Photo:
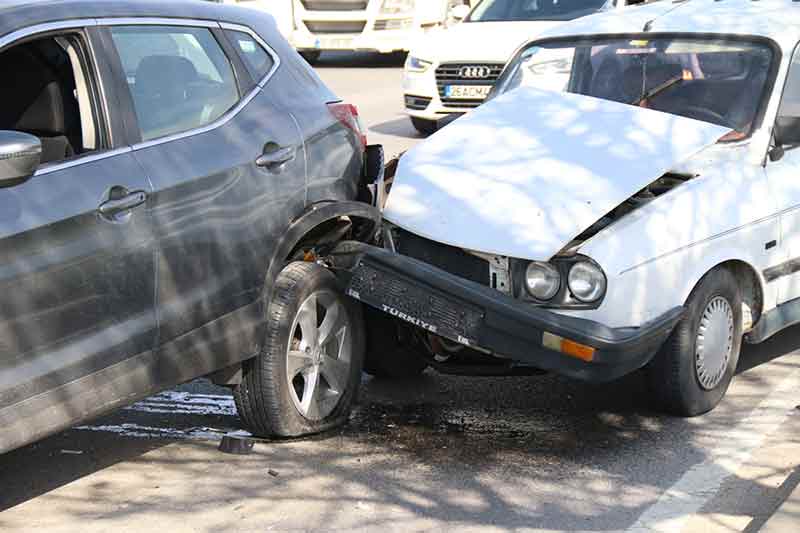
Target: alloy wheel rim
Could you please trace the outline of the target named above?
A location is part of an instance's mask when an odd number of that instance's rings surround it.
[[[321,421],[333,412],[346,390],[350,374],[352,345],[348,313],[339,295],[328,290],[314,292],[302,302],[294,319],[287,349],[286,374],[290,396],[294,405],[301,415],[311,421]]]
[[[725,375],[732,353],[734,341],[734,320],[733,311],[728,301],[724,297],[716,296],[708,303],[701,317],[695,344],[695,365],[698,382],[706,390],[712,390],[720,383]]]

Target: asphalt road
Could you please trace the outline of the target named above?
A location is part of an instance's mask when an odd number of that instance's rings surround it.
[[[572,530],[599,531],[757,531],[781,500],[800,482],[800,329],[792,329],[760,347],[745,347],[736,381],[723,405],[711,415],[689,420],[660,416],[649,407],[641,375],[633,375],[618,383],[592,387],[554,376],[493,379],[450,377],[428,372],[418,380],[392,382],[365,378],[363,395],[348,427],[313,439],[258,443],[250,456],[225,455],[216,450],[221,435],[239,426],[229,394],[201,380],[147,400],[112,415],[0,457],[0,531],[294,531],[317,530],[441,531]],[[401,113],[400,61],[364,56],[341,56],[323,61],[318,71],[344,99],[359,106],[372,142],[383,142],[392,154],[412,146],[419,138]]]

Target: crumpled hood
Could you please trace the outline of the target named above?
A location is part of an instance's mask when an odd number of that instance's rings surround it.
[[[506,93],[459,119],[402,156],[384,214],[388,221],[428,239],[476,251],[531,260],[548,260],[611,210],[673,168],[717,142],[729,129],[700,121],[586,96],[525,87]]]
[[[513,53],[524,43],[534,39],[542,32],[563,23],[550,21],[515,21],[513,22],[469,22],[461,23],[444,30],[432,32],[420,38],[412,47],[411,55],[430,61],[436,61],[440,63],[453,61],[494,62],[502,63],[508,61]]]

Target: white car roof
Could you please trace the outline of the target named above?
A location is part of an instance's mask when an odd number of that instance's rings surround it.
[[[540,37],[551,37],[619,33],[642,33],[647,25],[650,33],[699,33],[744,35],[765,37],[774,40],[785,50],[791,50],[800,40],[800,1],[792,0],[684,0],[680,1],[664,1],[624,10],[614,10],[589,16],[562,24],[544,33]]]

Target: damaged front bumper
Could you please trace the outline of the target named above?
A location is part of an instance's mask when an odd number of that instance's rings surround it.
[[[368,305],[434,334],[459,343],[545,370],[592,382],[610,381],[639,369],[648,363],[669,335],[683,314],[683,308],[678,307],[639,328],[610,328],[594,321],[561,315],[517,300],[490,288],[458,277],[420,261],[379,248],[358,243],[348,243],[336,252],[337,269],[346,286],[348,295]]]

